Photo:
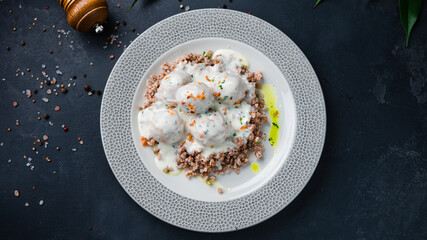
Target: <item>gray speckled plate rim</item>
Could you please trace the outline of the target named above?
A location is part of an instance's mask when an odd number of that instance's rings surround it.
[[[297,45],[278,29],[270,24],[254,16],[233,10],[217,9],[202,9],[181,13],[167,18],[152,26],[134,40],[123,53],[114,66],[106,85],[101,106],[100,123],[101,137],[106,157],[112,171],[123,188],[132,199],[148,212],[161,220],[178,227],[199,232],[224,232],[245,229],[268,219],[282,210],[301,192],[313,174],[316,168],[322,152],[326,133],[326,112],[324,99],[320,84],[312,66]],[[230,39],[243,42],[259,50],[273,61],[283,73],[288,81],[295,99],[297,114],[297,128],[293,146],[287,158],[298,158],[306,161],[309,168],[302,172],[304,175],[298,179],[302,182],[295,182],[293,192],[279,191],[272,192],[270,188],[284,188],[284,184],[278,177],[286,178],[286,171],[291,163],[287,161],[270,181],[254,192],[241,198],[219,203],[205,202],[193,200],[174,193],[158,182],[140,162],[138,166],[142,168],[144,177],[152,181],[150,186],[163,193],[166,198],[161,199],[171,201],[170,197],[178,203],[175,199],[185,200],[184,204],[192,206],[203,205],[195,209],[193,218],[189,218],[183,213],[188,214],[185,209],[175,215],[175,219],[169,215],[162,215],[166,211],[146,204],[153,204],[153,199],[148,195],[137,196],[133,191],[144,191],[144,184],[140,181],[136,184],[142,184],[139,188],[135,189],[124,181],[131,181],[139,177],[131,174],[126,179],[128,172],[120,173],[121,168],[116,167],[116,161],[129,153],[122,151],[115,155],[112,151],[124,142],[116,142],[111,145],[110,138],[116,139],[110,126],[116,126],[113,120],[118,120],[126,129],[120,131],[119,137],[128,136],[123,139],[131,146],[130,160],[139,158],[134,145],[130,131],[130,120],[126,121],[126,117],[115,119],[109,117],[120,112],[129,118],[131,102],[138,83],[128,86],[133,93],[127,107],[124,112],[112,109],[109,101],[115,100],[117,96],[125,98],[129,96],[113,95],[115,80],[120,82],[120,77],[115,79],[115,74],[120,71],[126,56],[131,55],[138,42],[155,30],[159,30],[166,25],[173,25],[175,20],[188,20],[197,19],[202,22],[206,15],[228,18],[230,25],[240,24],[244,26],[246,22],[256,22],[262,26],[251,30],[262,32],[276,34],[283,40],[285,49],[292,50],[299,58],[291,58],[294,64],[301,64],[286,68],[282,67],[257,45],[237,38],[233,35]],[[241,214],[243,210],[252,210],[244,208],[252,203],[260,206],[271,198],[278,197],[282,202],[275,208],[267,209],[268,213],[260,212],[254,214],[249,211],[247,215]],[[217,25],[209,27],[219,31],[218,35],[206,35],[202,34],[194,38],[189,38],[175,44],[175,46],[187,41],[205,37],[217,37],[230,38],[222,33],[227,29]],[[299,68],[304,67],[305,76],[295,76],[300,80],[306,80],[306,82],[293,82],[288,80],[295,80],[287,76],[294,71],[288,70],[293,67]],[[313,140],[312,144],[315,151],[310,155],[304,151],[303,146],[296,146],[298,140]],[[301,116],[311,117],[316,116],[314,128],[303,131],[300,126],[310,122],[310,118],[301,118]],[[296,97],[308,98],[308,110],[318,110],[316,111],[302,112],[303,105],[301,101],[297,101]],[[238,210],[231,213],[229,218],[225,217],[226,212],[221,210],[231,210],[223,204],[238,208]],[[304,87],[313,88],[311,94],[300,95],[299,91],[305,92]],[[242,217],[249,222],[236,222],[230,223],[230,219],[235,219],[236,214],[239,215],[237,220],[242,221]],[[218,222],[206,222],[206,216],[215,217]],[[161,207],[170,208],[169,202],[158,202]],[[257,199],[261,193],[270,193],[272,196],[266,196],[262,199]],[[162,56],[168,49],[168,47],[157,53],[157,57]],[[223,214],[219,214],[215,211],[210,214],[205,215],[208,210],[219,210]],[[275,39],[269,44],[283,44]],[[137,74],[140,81],[145,71]],[[247,200],[248,205],[243,206],[238,203],[246,203]],[[237,34],[235,29],[229,34]],[[197,31],[186,34],[198,34]],[[296,83],[302,84],[302,86],[295,86]],[[150,68],[150,63],[144,69]],[[129,165],[126,161],[121,164]],[[295,167],[302,167],[300,163]],[[123,102],[118,104],[127,105]],[[309,137],[302,135],[306,133]]]

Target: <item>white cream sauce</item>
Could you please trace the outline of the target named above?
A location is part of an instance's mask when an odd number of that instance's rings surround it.
[[[166,167],[173,168],[173,171],[170,171],[171,174],[176,174],[180,171],[177,167],[177,160],[176,162],[177,156],[177,147],[176,145],[164,143],[160,142],[158,146],[160,150],[155,160],[156,166],[161,170],[165,169]]]
[[[155,161],[158,168],[162,170],[168,167],[173,169],[172,174],[179,173],[176,160],[178,156],[177,152],[180,145],[185,141],[183,145],[190,153],[194,151],[200,152],[206,160],[211,154],[225,152],[235,147],[233,139],[237,137],[247,138],[251,131],[248,127],[251,116],[249,112],[254,111],[248,101],[255,96],[255,86],[247,80],[245,76],[239,75],[236,69],[245,66],[249,67],[249,61],[238,52],[228,49],[219,49],[212,56],[222,60],[222,62],[213,66],[206,66],[202,64],[179,63],[173,72],[167,75],[160,85],[160,91],[156,95],[157,101],[151,106],[139,112],[138,117],[140,134],[147,139],[154,138],[159,142],[158,148],[160,149]],[[193,82],[200,83],[200,87],[186,87]],[[171,105],[177,108],[170,109]],[[195,111],[191,111],[194,107]]]
[[[227,61],[230,68],[231,67],[233,71],[236,67],[247,66],[248,69],[250,66],[249,60],[240,53],[234,50],[230,49],[218,49],[213,55],[214,58],[220,55],[224,57]]]

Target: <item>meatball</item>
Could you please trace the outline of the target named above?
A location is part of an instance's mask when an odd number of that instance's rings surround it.
[[[245,97],[245,93],[247,89],[247,87],[241,78],[242,77],[232,74],[224,75],[219,78],[215,79],[215,80],[211,86],[218,101],[220,101],[222,104],[231,105],[235,104],[241,101]]]
[[[223,142],[229,134],[230,129],[223,115],[219,112],[211,112],[209,113],[200,114],[196,117],[193,117],[190,121],[190,132],[193,137],[193,139],[206,146],[213,145]]]
[[[176,143],[182,139],[185,134],[185,129],[184,122],[175,111],[174,109],[164,109],[158,110],[153,112],[151,124],[151,129],[150,131],[154,139],[159,142],[167,143],[171,144]]]
[[[208,111],[213,104],[214,98],[211,90],[206,84],[198,82],[193,82],[179,88],[176,93],[176,97],[178,106],[180,110],[189,113],[203,113]]]
[[[173,104],[176,102],[176,93],[177,89],[186,84],[192,82],[191,76],[188,73],[181,70],[175,70],[175,71],[169,74],[164,77],[156,95],[156,98],[166,103]]]

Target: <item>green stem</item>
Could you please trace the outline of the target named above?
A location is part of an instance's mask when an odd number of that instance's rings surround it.
[[[131,10],[138,0],[134,0],[134,1],[131,6],[126,12],[129,12]]]
[[[317,7],[317,5],[323,0],[317,0],[317,1],[313,7],[313,9]]]

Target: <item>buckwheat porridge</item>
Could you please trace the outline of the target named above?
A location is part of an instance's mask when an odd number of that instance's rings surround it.
[[[161,73],[153,76],[147,81],[144,104],[139,108],[138,121],[142,145],[151,147],[156,156],[155,162],[158,168],[168,174],[177,174],[184,169],[188,178],[199,175],[203,178],[209,180],[215,180],[214,174],[223,174],[232,170],[239,174],[240,169],[248,163],[250,154],[254,154],[256,159],[261,159],[264,148],[262,142],[266,138],[262,130],[262,125],[268,122],[265,110],[263,96],[256,93],[256,89],[260,87],[263,77],[261,72],[249,72],[249,61],[238,52],[228,49],[222,49],[215,52],[209,51],[199,54],[190,53],[172,63],[164,63],[161,68]],[[218,189],[218,193],[222,193],[222,189]]]

